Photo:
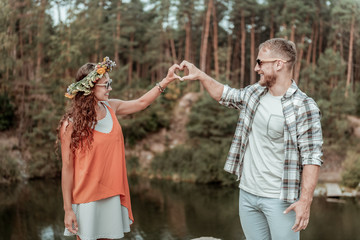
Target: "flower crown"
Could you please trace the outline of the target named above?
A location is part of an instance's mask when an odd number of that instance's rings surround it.
[[[70,84],[65,95],[65,97],[72,99],[76,94],[78,92],[84,92],[84,95],[88,95],[91,93],[91,89],[99,79],[101,79],[106,72],[111,72],[112,68],[116,66],[115,62],[110,60],[109,57],[105,57],[102,62],[98,63],[95,67],[95,69],[88,74],[88,75],[81,80],[77,82]]]

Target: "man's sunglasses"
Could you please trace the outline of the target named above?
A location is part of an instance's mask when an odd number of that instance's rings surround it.
[[[105,86],[105,87],[108,91],[109,89],[110,88],[112,83],[112,79],[109,79],[107,83],[101,84],[96,84],[96,86]]]
[[[259,66],[260,68],[264,62],[265,63],[280,61],[286,63],[287,61],[280,59],[268,59],[264,60],[256,59],[256,62]]]

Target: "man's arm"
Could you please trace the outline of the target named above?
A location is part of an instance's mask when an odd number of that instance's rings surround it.
[[[291,229],[296,232],[302,230],[306,228],[309,222],[310,214],[310,209],[312,202],[313,198],[313,194],[318,180],[320,166],[316,165],[304,165],[302,175],[301,193],[300,198],[298,201],[291,205],[286,209],[284,213],[286,214],[292,210],[294,210],[296,214],[296,218],[295,223]]]
[[[322,146],[323,140],[320,120],[321,116],[319,109],[316,104],[312,99],[308,98],[298,110],[297,131],[297,141],[303,167],[301,182],[301,188],[300,199],[289,207],[285,212],[286,214],[292,210],[296,211],[296,220],[292,229],[295,231],[299,231],[305,229],[309,223],[310,213],[310,208],[312,201],[314,192],[318,179],[320,166],[322,165]]]
[[[201,83],[209,93],[211,97],[217,101],[220,101],[223,92],[224,86],[224,85],[218,82],[200,70],[193,64],[186,61],[183,61],[180,65],[180,70],[184,70],[186,67],[189,73],[180,80],[200,80]]]

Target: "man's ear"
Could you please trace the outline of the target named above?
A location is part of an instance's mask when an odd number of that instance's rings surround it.
[[[284,63],[281,61],[277,61],[275,65],[276,65],[276,70],[278,71],[286,67]]]

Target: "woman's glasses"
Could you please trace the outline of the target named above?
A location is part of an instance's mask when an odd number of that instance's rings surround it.
[[[110,88],[112,83],[112,79],[109,79],[107,83],[101,84],[96,84],[96,86],[105,86],[105,87],[108,91],[109,89]]]
[[[287,61],[280,59],[268,59],[264,60],[256,59],[256,62],[259,66],[260,68],[262,64],[265,63],[278,61],[282,61],[282,62],[286,63]]]

